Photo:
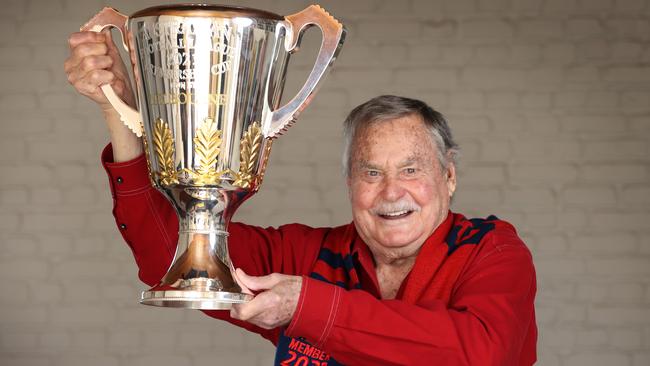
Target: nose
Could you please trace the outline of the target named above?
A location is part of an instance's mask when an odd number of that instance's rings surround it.
[[[402,185],[402,183],[397,177],[391,176],[387,176],[384,180],[383,184],[382,195],[383,199],[389,202],[396,201],[403,197],[406,191]]]

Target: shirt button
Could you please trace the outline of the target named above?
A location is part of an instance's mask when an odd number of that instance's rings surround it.
[[[123,223],[119,225],[120,229],[125,230],[126,230],[127,226],[127,225]]]
[[[123,183],[123,178],[121,177],[117,177],[116,182],[117,180],[118,185],[119,184]]]

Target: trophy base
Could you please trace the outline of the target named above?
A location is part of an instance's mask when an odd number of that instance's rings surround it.
[[[249,302],[253,297],[252,295],[243,293],[211,290],[210,288],[191,286],[184,286],[180,288],[166,285],[159,285],[147,291],[142,292],[140,303],[145,305],[165,307],[207,310],[226,310],[231,308],[232,304]],[[197,280],[204,283],[206,279],[194,279],[186,282]]]
[[[207,310],[226,310],[231,308],[232,304],[249,302],[253,297],[249,294],[215,291],[198,291],[176,290],[143,291],[141,298],[140,303],[145,305],[167,307]]]

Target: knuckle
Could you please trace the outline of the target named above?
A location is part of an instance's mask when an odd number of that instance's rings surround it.
[[[282,301],[282,297],[278,294],[276,293],[272,293],[270,297],[270,302],[274,304],[280,303]]]
[[[75,89],[83,95],[90,95],[93,93],[94,89],[91,87],[85,84],[81,83],[78,83],[74,84]]]
[[[231,310],[231,317],[232,315],[235,319],[244,320],[248,320],[248,316],[247,313],[240,308],[236,309]]]
[[[95,83],[102,81],[102,74],[99,70],[95,70],[91,72],[90,71],[89,76],[91,81]]]
[[[90,56],[87,56],[82,60],[81,65],[82,70],[87,72],[93,70],[95,67],[96,62],[94,57]]]
[[[70,48],[73,48],[75,43],[76,43],[77,38],[79,37],[79,33],[77,32],[73,33],[68,37],[68,44]]]

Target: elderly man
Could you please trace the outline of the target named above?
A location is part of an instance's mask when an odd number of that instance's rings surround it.
[[[456,158],[458,148],[443,117],[421,101],[395,96],[379,96],[355,108],[346,119],[344,163],[354,222],[336,228],[312,228],[298,224],[266,229],[234,223],[230,226],[230,253],[242,286],[258,294],[249,303],[236,306],[232,311],[205,311],[209,315],[233,323],[260,334],[277,345],[276,365],[532,365],[536,358],[536,328],[534,312],[535,276],[531,255],[511,225],[494,217],[470,220],[449,210],[450,200],[456,188]],[[131,93],[110,37],[103,34],[79,33],[70,37],[71,55],[65,65],[71,84],[102,106],[113,142],[103,152],[102,159],[111,181],[111,188],[115,201],[114,214],[121,232],[133,252],[143,281],[153,286],[161,279],[172,260],[178,227],[177,217],[168,202],[150,185],[140,143],[121,123],[97,86],[110,81],[127,100]]]

